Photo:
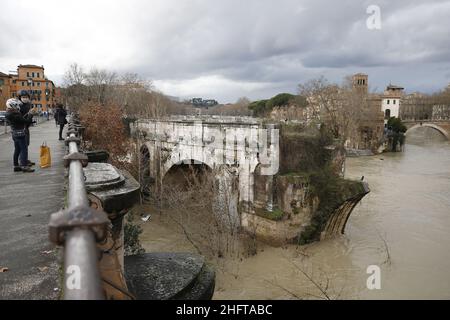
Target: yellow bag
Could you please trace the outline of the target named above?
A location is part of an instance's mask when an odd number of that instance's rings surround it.
[[[51,166],[51,158],[50,149],[47,145],[45,141],[40,147],[40,167],[43,168],[47,168]]]

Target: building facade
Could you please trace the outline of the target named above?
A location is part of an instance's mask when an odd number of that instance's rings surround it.
[[[400,119],[410,121],[423,120],[429,120],[432,118],[433,110],[433,102],[430,98],[423,94],[417,92],[410,94],[406,95],[402,100],[400,111]]]
[[[6,102],[11,96],[11,77],[7,74],[0,72],[0,110],[2,110],[6,109]]]
[[[5,110],[5,103],[7,99],[17,97],[18,91],[24,90],[29,91],[33,106],[35,107],[41,112],[49,111],[49,108],[53,108],[57,102],[57,89],[53,81],[49,80],[45,75],[43,66],[31,65],[19,65],[17,68],[17,73],[11,74],[0,73],[0,90],[1,88],[0,96],[0,110]]]
[[[404,88],[399,86],[396,86],[391,84],[387,86],[387,87],[383,95],[381,103],[381,108],[384,114],[385,124],[386,124],[390,117],[401,118],[400,113],[400,106]]]

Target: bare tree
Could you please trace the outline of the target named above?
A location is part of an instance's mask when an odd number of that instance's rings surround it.
[[[241,97],[236,101],[235,105],[236,105],[247,108],[251,101],[246,97]]]
[[[72,63],[66,71],[64,75],[63,81],[65,86],[67,87],[72,86],[76,86],[85,84],[86,76],[84,72],[83,67],[79,65],[76,63]]]
[[[333,134],[334,138],[339,138],[344,143],[346,140],[355,135],[362,121],[371,117],[370,112],[374,111],[370,108],[369,101],[369,97],[367,92],[355,90],[352,85],[351,79],[347,77],[342,86],[330,83],[323,77],[308,81],[304,84],[299,85],[299,91],[300,95],[306,97],[308,103],[307,112],[307,118],[309,122],[324,123],[329,131]]]
[[[183,170],[170,171],[165,178],[162,186],[161,199],[154,198],[153,201],[162,203],[163,212],[182,229],[185,236],[193,245],[197,251],[219,265],[220,258],[237,258],[251,254],[253,244],[248,237],[241,231],[239,216],[237,215],[236,180],[232,178],[224,180],[218,177],[231,176],[224,172],[227,168],[210,169],[205,167],[191,166],[184,166]]]
[[[114,72],[109,71],[105,69],[99,69],[94,66],[86,76],[86,82],[89,88],[90,98],[92,100],[99,103],[104,104],[111,101],[112,96],[112,91],[117,83],[118,85],[118,75]]]
[[[137,73],[125,73],[121,75],[109,70],[92,67],[88,73],[84,72],[83,68],[75,62],[69,66],[64,79],[65,87],[62,91],[66,103],[74,109],[79,109],[84,105],[100,104],[101,105],[112,105],[120,107],[124,116],[132,118],[159,118],[171,114],[185,114],[189,112],[185,106],[170,100],[168,97],[154,89],[152,81],[141,78]]]
[[[72,63],[66,71],[64,77],[64,87],[62,91],[65,101],[69,105],[74,109],[77,109],[87,101],[89,93],[86,84],[86,75],[82,67],[76,63]]]

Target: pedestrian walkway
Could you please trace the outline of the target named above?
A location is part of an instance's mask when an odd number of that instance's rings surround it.
[[[31,136],[29,151],[29,160],[36,162],[35,173],[13,172],[12,160],[13,150],[13,144],[10,134],[0,135],[0,268],[9,268],[6,272],[0,272],[0,299],[56,299],[60,296],[59,287],[59,266],[57,262],[57,253],[53,245],[49,242],[47,225],[51,214],[57,211],[63,206],[64,198],[64,171],[62,160],[65,151],[64,142],[58,140],[58,129],[53,121],[49,121],[30,128]],[[50,148],[52,159],[52,167],[45,169],[39,168],[39,147],[45,140]]]

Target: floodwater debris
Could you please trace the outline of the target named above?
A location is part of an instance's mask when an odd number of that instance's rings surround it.
[[[44,272],[48,270],[48,267],[44,266],[45,267],[38,267],[39,271]]]
[[[145,222],[146,222],[150,219],[151,215],[149,214],[146,216],[141,217],[141,220]]]
[[[0,273],[3,273],[8,271],[10,270],[6,267],[4,267],[0,266]]]

